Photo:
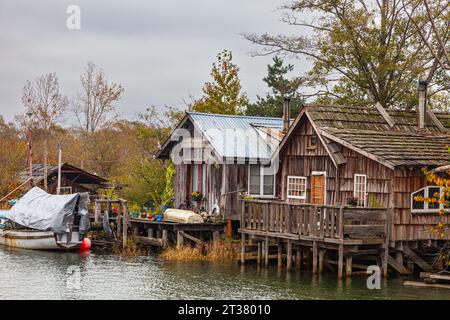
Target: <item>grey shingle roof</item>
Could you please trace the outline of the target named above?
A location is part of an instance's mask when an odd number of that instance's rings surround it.
[[[431,166],[445,165],[450,163],[450,155],[447,150],[450,145],[450,113],[441,113],[435,114],[448,132],[440,132],[438,127],[426,116],[426,130],[418,130],[418,112],[412,111],[388,110],[389,114],[395,123],[394,127],[390,127],[386,121],[375,107],[308,105],[305,108],[306,113],[319,131],[329,139],[365,152],[385,161],[392,166],[406,165]]]

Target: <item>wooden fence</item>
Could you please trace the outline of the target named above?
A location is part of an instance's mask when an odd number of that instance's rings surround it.
[[[310,204],[295,204],[278,201],[254,200],[241,200],[241,215],[240,220],[241,224],[240,228],[244,230],[250,230],[270,233],[274,236],[293,235],[297,235],[303,238],[320,239],[337,239],[384,238],[388,231],[388,226],[387,222],[388,212],[387,208],[365,208],[342,206],[314,205]]]

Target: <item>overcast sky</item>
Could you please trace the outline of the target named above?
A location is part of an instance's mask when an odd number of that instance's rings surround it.
[[[241,32],[272,33],[290,33],[298,31],[280,21],[282,12],[276,9],[283,3],[276,0],[129,0],[80,1],[50,0],[30,1],[18,0],[0,0],[0,114],[10,121],[16,113],[24,112],[21,102],[21,91],[25,81],[49,72],[57,72],[63,92],[73,98],[79,89],[79,77],[89,60],[103,68],[109,80],[120,83],[125,87],[125,94],[117,104],[117,112],[123,116],[132,117],[150,105],[161,107],[168,105],[184,106],[182,101],[190,96],[200,97],[202,84],[210,79],[211,64],[222,49],[232,49],[234,61],[239,65],[243,88],[252,100],[258,94],[265,94],[268,90],[262,80],[266,73],[266,65],[271,62],[271,57],[251,57],[249,52],[257,48],[241,37]],[[67,7],[73,4],[81,8],[81,30],[70,30],[66,28]],[[293,61],[299,74],[307,67],[301,60]]]

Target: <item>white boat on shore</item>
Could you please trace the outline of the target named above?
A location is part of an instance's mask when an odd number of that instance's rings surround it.
[[[51,195],[39,188],[35,187],[26,194],[9,210],[0,210],[0,245],[16,248],[39,250],[70,250],[79,248],[85,235],[89,228],[89,221],[87,207],[87,197],[81,194],[61,195]]]
[[[71,250],[79,248],[82,242],[79,238],[79,234],[76,230],[71,233],[71,240],[67,242],[67,235],[64,235],[59,241],[57,235],[51,231],[44,231],[28,229],[0,229],[0,245],[17,248],[36,250]]]

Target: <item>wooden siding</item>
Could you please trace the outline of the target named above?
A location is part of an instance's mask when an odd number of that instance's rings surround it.
[[[436,214],[423,214],[411,213],[410,202],[410,194],[427,185],[423,174],[419,168],[396,168],[394,177],[395,195],[395,208],[394,221],[393,236],[395,240],[414,240],[418,239],[422,240],[435,239],[440,239],[434,234],[426,229],[428,226],[437,224],[440,220],[450,224],[450,215],[448,215],[441,217]],[[444,239],[450,239],[448,233]]]
[[[239,219],[239,205],[238,201],[239,195],[239,191],[247,191],[248,171],[246,164],[235,164],[223,165],[211,164],[206,166],[206,189],[203,193],[206,198],[206,211],[211,212],[216,204],[220,209],[220,214],[224,214],[225,218],[235,220]],[[184,163],[175,166],[176,171],[174,184],[175,190],[174,208],[178,208],[191,201],[191,181],[192,177],[191,170],[192,164]]]
[[[305,201],[299,200],[288,199],[288,201],[294,203],[302,202],[311,203],[311,175],[313,171],[326,172],[326,204],[331,204],[335,196],[336,174],[336,169],[324,146],[318,138],[315,150],[307,147],[309,137],[316,133],[310,123],[303,120],[298,129],[292,136],[284,151],[280,156],[281,160],[281,165],[277,180],[282,183],[277,190],[277,195],[280,199],[287,200],[287,178],[289,175],[296,176],[302,176],[307,178],[307,192]]]
[[[304,117],[291,136],[280,156],[281,164],[277,181],[281,188],[277,188],[277,196],[281,199],[293,203],[300,202],[311,203],[311,175],[313,171],[326,171],[326,205],[347,205],[348,199],[354,195],[354,174],[363,174],[367,176],[367,207],[374,208],[389,208],[391,194],[393,194],[394,214],[391,241],[400,241],[438,239],[435,235],[425,229],[430,225],[435,224],[442,219],[450,224],[450,214],[443,218],[439,217],[435,214],[412,214],[410,210],[410,197],[411,193],[425,186],[426,182],[423,174],[419,168],[411,168],[401,167],[393,170],[346,147],[340,145],[340,152],[346,162],[340,165],[338,171],[320,138],[315,149],[306,148],[309,137],[315,133],[313,127]],[[307,177],[307,188],[306,201],[287,199],[287,179],[289,175]],[[392,178],[393,180],[394,191],[391,186]]]

